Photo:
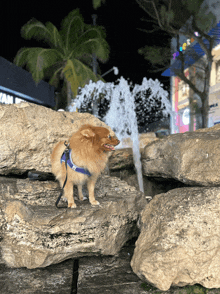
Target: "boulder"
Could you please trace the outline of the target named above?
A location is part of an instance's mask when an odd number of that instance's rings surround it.
[[[77,209],[66,209],[68,208],[57,209],[54,204],[59,194],[60,189],[58,182],[49,182],[31,181],[28,179],[1,179],[0,184],[2,193],[0,195],[0,210],[1,230],[0,241],[1,259],[8,267],[25,267],[29,269],[44,267],[61,262],[70,258],[77,258],[83,256],[100,255],[113,255],[117,254],[125,243],[130,239],[138,234],[136,223],[138,219],[140,212],[147,203],[146,199],[144,199],[143,194],[120,179],[102,175],[97,182],[95,191],[96,199],[100,202],[101,206],[92,208],[88,200],[82,202],[76,201],[77,205]],[[88,196],[87,190],[83,191],[84,195]]]
[[[143,133],[139,134],[139,145],[140,149],[144,148],[146,145],[154,141],[158,140],[155,133],[153,132],[149,132],[147,133]],[[122,139],[122,146],[125,148],[132,148],[133,144],[131,137],[127,137],[127,138]]]
[[[12,268],[0,264],[0,293],[5,294],[12,294],[16,293],[23,294],[46,294],[51,293],[55,294],[66,293],[74,293],[75,288],[73,281],[73,270],[74,260],[71,259],[55,265],[54,265],[41,269]]]
[[[109,168],[112,170],[117,170],[130,169],[134,167],[133,158],[133,153],[132,148],[124,148],[122,149],[116,149],[113,153],[111,157],[109,159]]]
[[[155,136],[157,135],[153,132],[146,132],[148,133],[143,133],[139,134],[140,148],[143,148],[150,143],[154,141],[156,141],[159,139]]]
[[[110,130],[111,137],[115,135],[111,128],[97,118],[92,115],[87,113],[69,112],[58,112],[42,106],[26,102],[25,103],[13,104],[0,104],[0,132],[1,136],[0,145],[1,154],[0,155],[0,175],[17,174],[22,174],[29,170],[35,170],[45,172],[51,172],[50,156],[53,148],[56,143],[63,140],[67,140],[71,135],[79,129],[81,125],[88,123],[97,126],[103,126]]]
[[[138,238],[132,259],[131,264],[133,270],[141,279],[150,283],[162,291],[166,291],[172,286],[181,286],[199,284],[207,288],[220,288],[220,187],[188,187],[175,189],[163,194],[156,195],[150,203],[145,208],[142,212],[140,224],[141,232]]]
[[[187,184],[194,186],[215,186],[220,185],[220,147],[220,127],[217,125],[214,127],[193,132],[188,132],[181,134],[175,134],[148,144],[144,149],[142,156],[143,173],[147,176],[168,178],[172,178]]]
[[[124,246],[120,252],[114,256],[84,257],[79,259],[79,272],[77,294],[101,294],[105,293],[136,294],[143,294],[142,282],[132,271],[130,265],[130,261],[134,250],[133,246]]]

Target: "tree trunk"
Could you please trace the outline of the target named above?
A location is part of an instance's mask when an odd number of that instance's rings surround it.
[[[72,99],[72,95],[71,84],[68,80],[66,80],[67,86],[67,108],[71,103]]]
[[[205,69],[205,85],[203,93],[201,98],[202,100],[202,107],[201,111],[202,115],[202,128],[208,128],[209,112],[209,95],[210,79],[212,63],[212,55],[209,59],[208,57],[208,63],[206,68]]]
[[[208,123],[209,109],[209,98],[207,94],[205,92],[202,98],[202,106],[201,110],[202,120],[202,128],[206,128],[208,127]]]
[[[98,115],[98,104],[97,100],[93,100],[93,115],[97,117]],[[97,55],[93,54],[93,71],[96,76],[97,76],[97,61],[96,56]]]

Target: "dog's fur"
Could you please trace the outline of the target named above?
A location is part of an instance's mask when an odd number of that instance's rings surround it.
[[[76,205],[74,201],[73,190],[73,185],[77,185],[78,189],[79,199],[83,201],[82,186],[86,181],[89,194],[89,200],[92,205],[99,205],[99,202],[95,200],[94,191],[95,185],[98,177],[105,168],[109,157],[114,149],[114,146],[118,145],[121,142],[115,137],[111,137],[109,130],[103,127],[97,127],[87,124],[81,127],[77,132],[73,134],[69,141],[69,145],[72,150],[72,154],[71,154],[73,163],[80,167],[87,169],[90,172],[91,176],[76,172],[67,165],[67,181],[64,190],[64,196],[68,201],[68,207],[76,208]],[[66,148],[63,141],[57,144],[54,148],[51,156],[52,170],[53,173],[59,181],[61,187],[62,187],[66,177],[66,168],[64,162],[60,162],[62,154]],[[108,143],[110,147],[106,146]]]

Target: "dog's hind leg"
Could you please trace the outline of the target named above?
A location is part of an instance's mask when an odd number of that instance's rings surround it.
[[[82,191],[82,185],[78,184],[80,185],[77,185],[78,189],[78,192],[79,200],[83,201],[84,199],[84,197]]]
[[[68,203],[68,207],[72,208],[76,208],[76,205],[74,201],[73,188],[73,183],[67,180],[66,184],[64,188],[64,197],[67,198]]]

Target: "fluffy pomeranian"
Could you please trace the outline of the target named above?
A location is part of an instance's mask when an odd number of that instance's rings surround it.
[[[54,148],[51,155],[52,173],[55,175],[59,182],[61,187],[63,187],[67,171],[67,181],[64,188],[64,196],[68,202],[68,207],[72,208],[76,208],[76,205],[74,201],[73,189],[73,185],[77,185],[78,191],[79,199],[83,201],[82,186],[86,181],[89,194],[89,200],[92,206],[99,205],[99,202],[95,200],[94,189],[98,177],[105,168],[112,151],[116,150],[113,148],[121,142],[115,137],[110,136],[109,130],[103,127],[98,127],[87,124],[81,127],[69,140],[69,155],[70,161],[67,166],[67,170],[66,171],[64,152],[66,148],[64,141],[58,143]]]

